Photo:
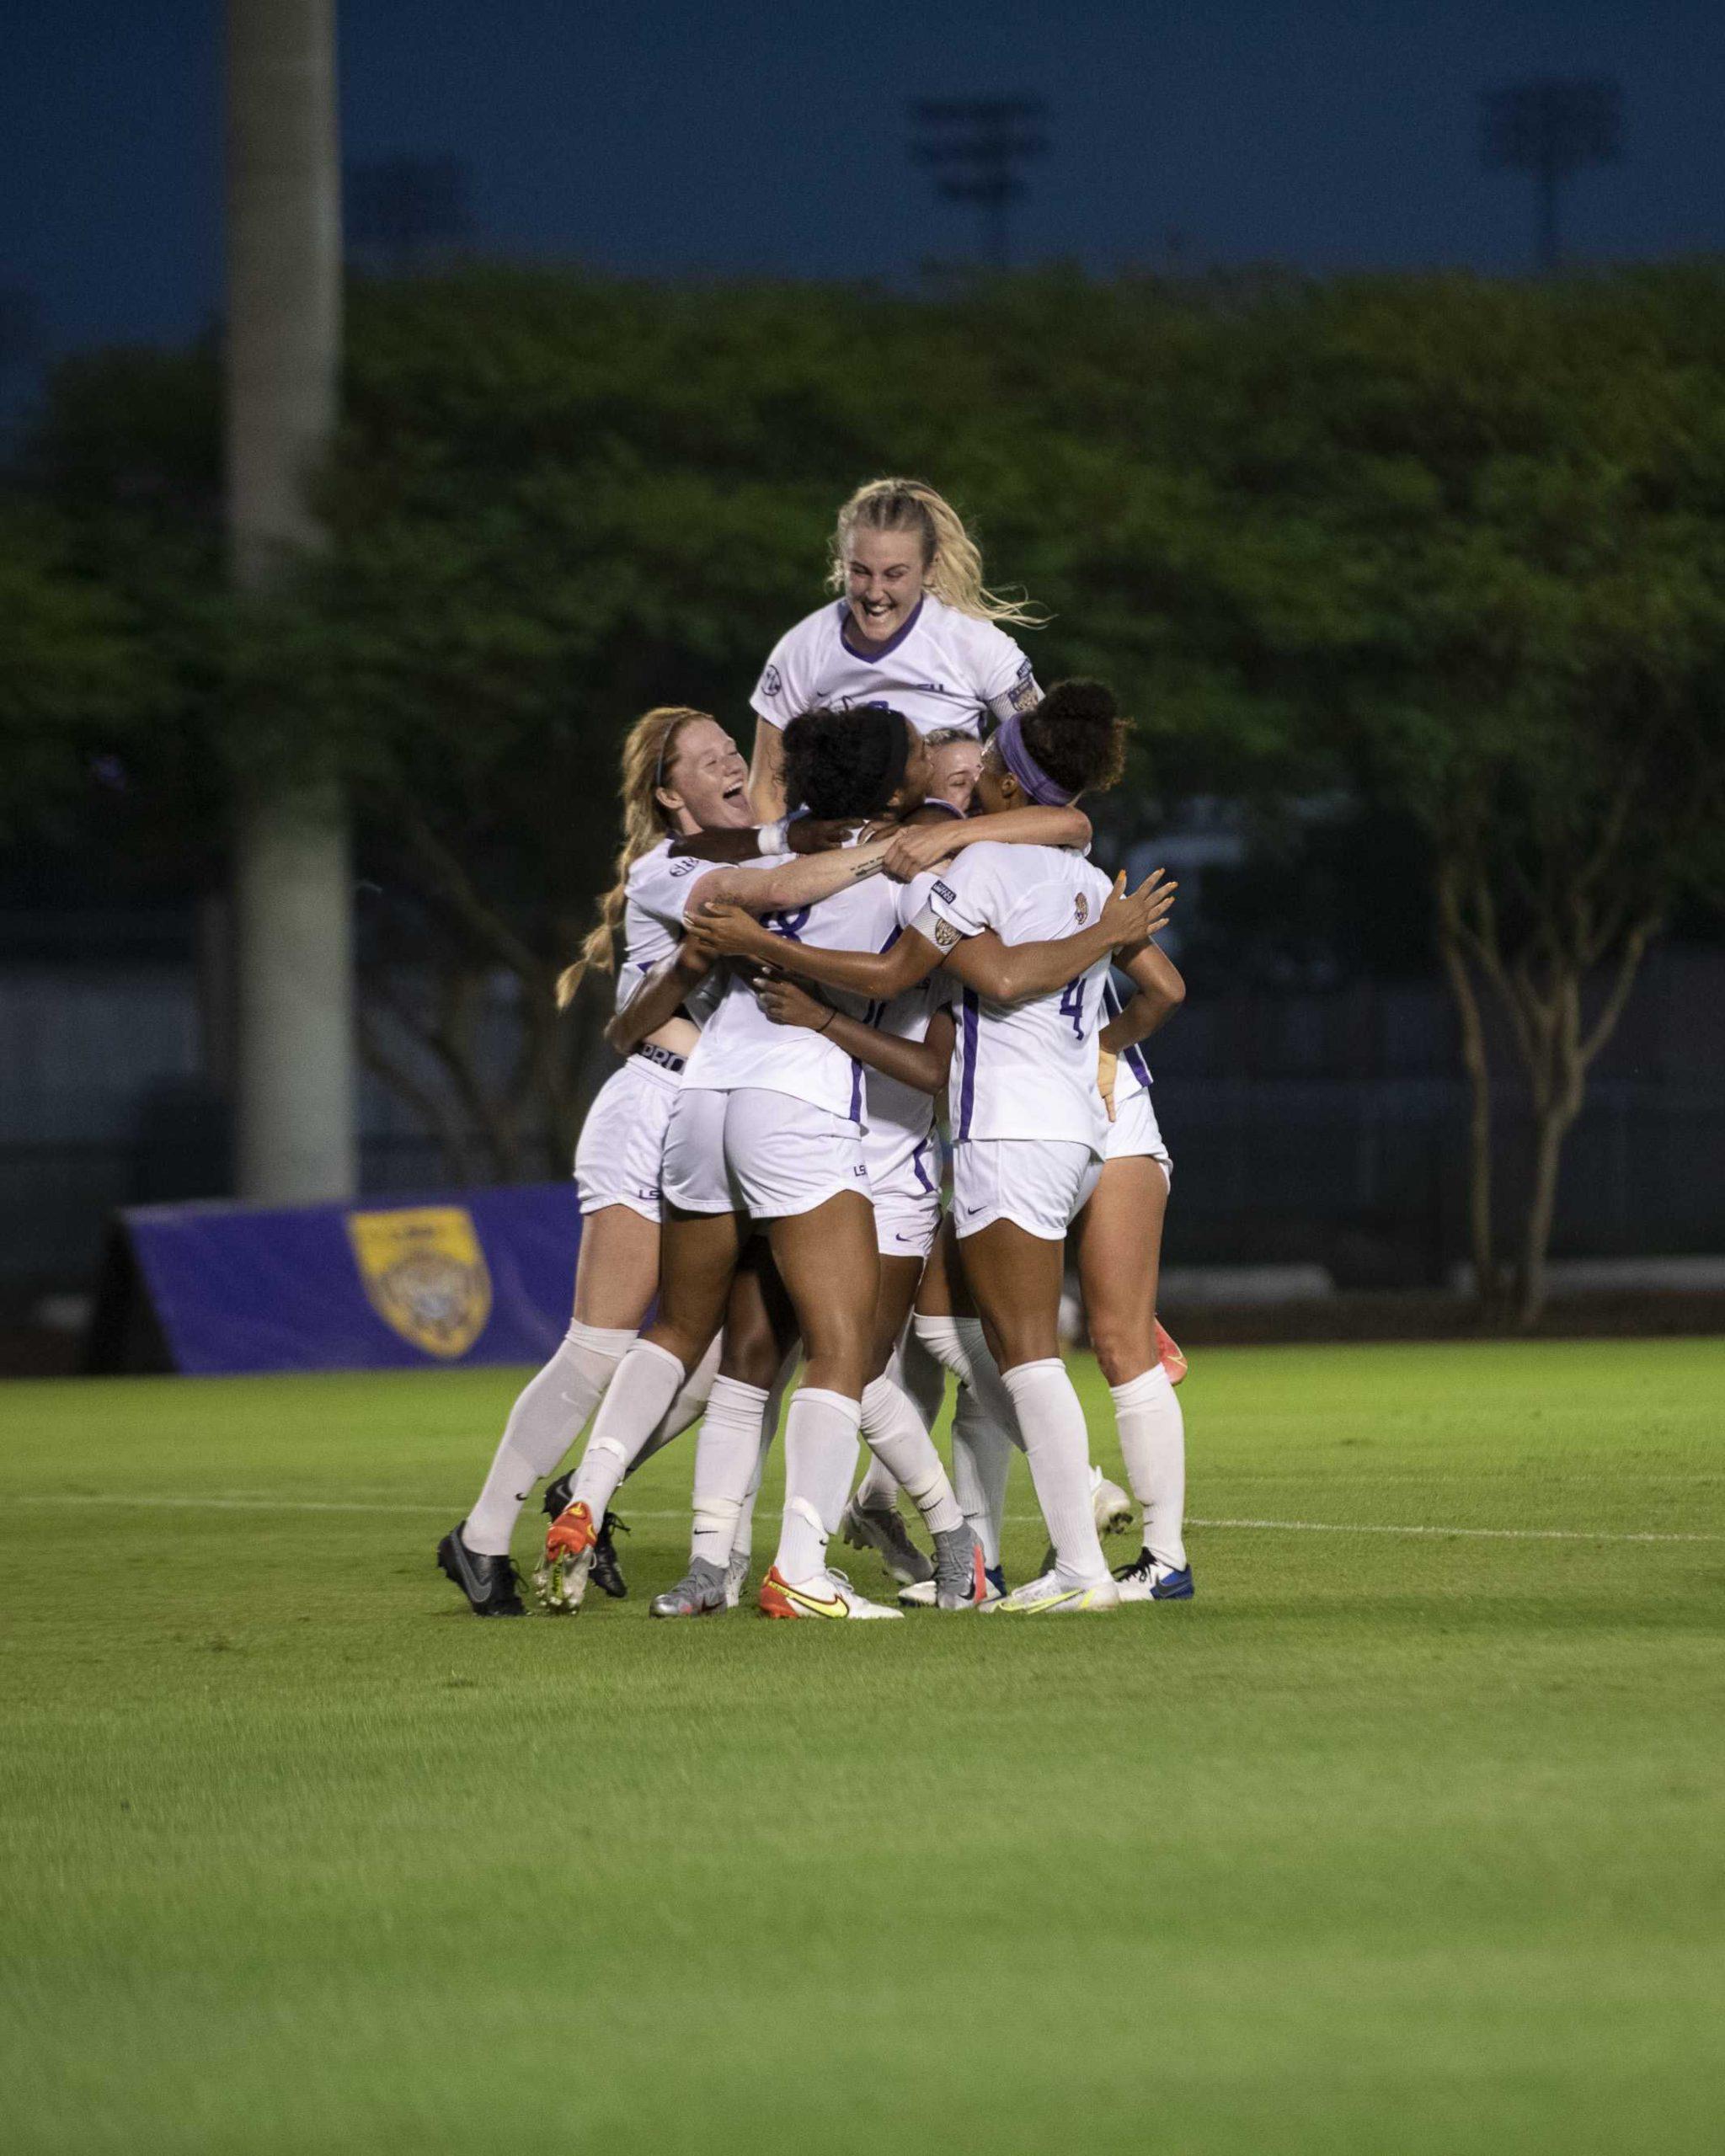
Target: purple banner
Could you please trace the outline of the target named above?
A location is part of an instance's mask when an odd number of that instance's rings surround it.
[[[123,1216],[134,1254],[176,1369],[195,1375],[543,1362],[569,1326],[581,1217],[573,1181],[382,1200],[369,1204],[269,1209],[223,1203],[133,1208]]]

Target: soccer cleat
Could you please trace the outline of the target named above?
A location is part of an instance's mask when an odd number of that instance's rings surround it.
[[[1156,1344],[1160,1365],[1167,1375],[1172,1385],[1178,1386],[1188,1373],[1188,1361],[1172,1337],[1157,1320],[1155,1325]]]
[[[936,1568],[912,1541],[895,1506],[863,1508],[853,1498],[846,1507],[840,1523],[843,1541],[851,1548],[874,1550],[894,1579],[906,1586],[933,1578]]]
[[[985,1565],[983,1570],[984,1590],[974,1605],[968,1603],[964,1606],[973,1606],[979,1609],[990,1607],[1007,1593],[1003,1568],[1000,1566],[988,1567]],[[904,1607],[932,1607],[936,1605],[936,1582],[932,1579],[901,1588],[895,1599]]]
[[[465,1543],[460,1524],[444,1537],[437,1548],[436,1561],[441,1569],[465,1594],[474,1614],[481,1617],[515,1617],[526,1614],[515,1567],[508,1555],[489,1555],[472,1550]]]
[[[728,1598],[726,1575],[708,1559],[692,1558],[688,1573],[674,1586],[654,1598],[649,1607],[651,1617],[665,1619],[702,1616],[723,1613],[735,1604]]]
[[[559,1514],[548,1530],[542,1568],[534,1574],[534,1585],[544,1606],[554,1614],[576,1614],[579,1609],[592,1568],[594,1550],[599,1535],[587,1503],[578,1501]]]
[[[868,1601],[857,1592],[844,1574],[830,1567],[799,1583],[787,1582],[775,1565],[766,1576],[758,1598],[762,1614],[774,1619],[896,1620],[903,1614],[900,1610]]]
[[[743,1588],[746,1585],[750,1565],[750,1552],[734,1550],[727,1566],[724,1583],[724,1599],[727,1610],[734,1610],[740,1604]]]
[[[628,1593],[612,1538],[615,1534],[627,1534],[631,1531],[615,1513],[606,1510],[594,1544],[590,1579],[610,1598],[625,1598]]]
[[[1124,1489],[1103,1477],[1101,1470],[1092,1465],[1090,1470],[1093,1514],[1098,1535],[1109,1535],[1124,1532],[1132,1524],[1134,1503]]]
[[[1130,1564],[1116,1568],[1114,1577],[1118,1583],[1122,1603],[1157,1600],[1183,1600],[1194,1598],[1194,1587],[1191,1566],[1178,1568],[1158,1564],[1146,1547]]]
[[[987,1593],[986,1570],[981,1543],[967,1524],[935,1534],[935,1606],[945,1610],[980,1608]]]
[[[542,1496],[542,1508],[547,1518],[555,1520],[569,1506],[573,1499],[575,1470],[569,1470],[547,1485]]]
[[[1014,1590],[999,1601],[984,1606],[1002,1614],[1073,1614],[1118,1608],[1121,1599],[1120,1588],[1111,1576],[1095,1582],[1072,1584],[1062,1582],[1055,1572],[1049,1572]]]

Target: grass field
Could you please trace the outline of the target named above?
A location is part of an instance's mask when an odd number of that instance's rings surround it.
[[[682,1569],[689,1453],[676,1447],[625,1492],[633,1597],[566,1622],[476,1623],[432,1566],[432,1547],[475,1487],[515,1381],[509,1372],[290,1381],[15,1385],[0,1391],[0,1490],[7,1525],[0,1939],[7,2061],[0,2139],[12,2151],[728,2150],[1225,2153],[1717,2150],[1724,2139],[1725,1342],[1212,1351],[1187,1383],[1198,1600],[1065,1623],[924,1614],[891,1627],[648,1623],[646,1595]],[[1019,1468],[1007,1570],[1023,1577],[1042,1543]],[[1085,1369],[1100,1458],[1114,1459],[1105,1393]]]

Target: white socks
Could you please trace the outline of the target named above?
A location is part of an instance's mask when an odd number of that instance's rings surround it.
[[[737,1542],[745,1502],[752,1517],[752,1493],[758,1488],[768,1390],[723,1376],[714,1381],[695,1450],[692,1558],[702,1558],[723,1570],[728,1564]]]
[[[1187,1562],[1183,1538],[1185,1473],[1183,1418],[1177,1395],[1166,1371],[1159,1365],[1111,1390],[1121,1448],[1132,1491],[1143,1508],[1143,1544],[1156,1563],[1183,1570]]]
[[[1062,1359],[1052,1358],[1018,1365],[1001,1374],[1016,1408],[1034,1487],[1056,1555],[1056,1575],[1064,1585],[1092,1585],[1109,1577],[1095,1526],[1090,1490],[1087,1433],[1082,1409]]]
[[[620,1482],[653,1436],[683,1385],[686,1374],[679,1358],[648,1340],[637,1339],[618,1366],[591,1432],[575,1476],[570,1502],[586,1502],[595,1522],[600,1521]]]
[[[1001,1564],[1001,1533],[1012,1448],[1011,1439],[967,1385],[959,1390],[952,1428],[953,1479],[956,1495],[966,1521],[983,1546],[985,1564],[992,1569]]]
[[[636,1336],[633,1331],[602,1329],[573,1322],[554,1355],[516,1398],[479,1497],[462,1530],[467,1546],[480,1555],[506,1556],[522,1503],[537,1481],[549,1476],[579,1435]]]
[[[792,1398],[786,1430],[786,1493],[781,1537],[774,1563],[782,1579],[795,1585],[825,1571],[826,1542],[836,1528],[849,1492],[856,1458],[861,1412],[859,1401],[831,1391],[803,1385]]]
[[[931,1533],[949,1532],[964,1524],[964,1516],[934,1445],[912,1402],[889,1375],[882,1374],[865,1388],[861,1402],[861,1431],[869,1448],[912,1498]]]
[[[627,1473],[632,1476],[660,1451],[702,1418],[716,1380],[722,1349],[722,1336],[716,1336],[703,1358],[686,1379],[658,1427],[633,1461]]]

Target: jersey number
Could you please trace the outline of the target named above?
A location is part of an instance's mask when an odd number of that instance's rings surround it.
[[[800,932],[809,921],[813,908],[806,906],[800,909],[768,912],[762,916],[762,925],[772,933],[789,941],[801,941]]]
[[[1086,976],[1081,975],[1068,984],[1063,991],[1058,1008],[1060,1013],[1071,1018],[1075,1038],[1081,1042],[1084,1037],[1083,1012],[1083,1000]]]

